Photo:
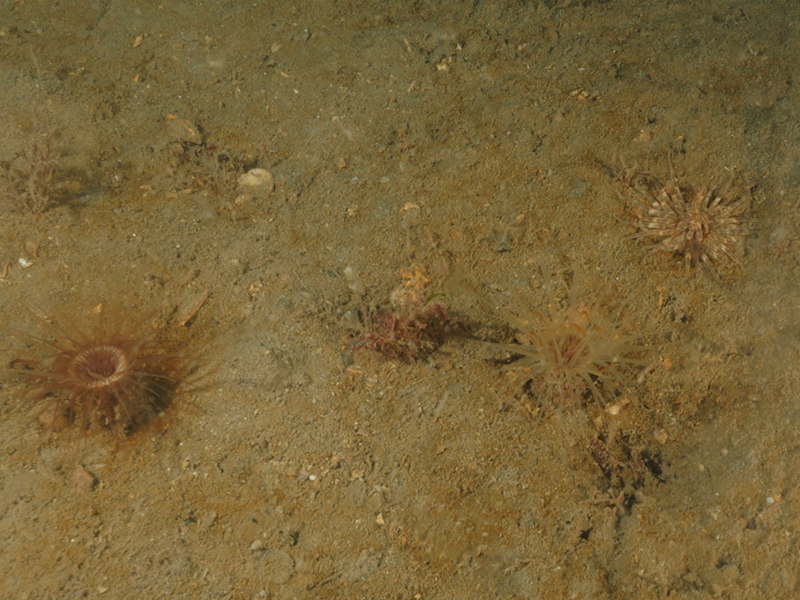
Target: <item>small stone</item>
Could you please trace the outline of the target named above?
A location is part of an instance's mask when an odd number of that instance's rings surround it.
[[[295,573],[295,561],[287,552],[280,550],[269,553],[265,560],[266,573],[269,581],[275,584],[282,584],[289,580]]]
[[[364,296],[366,289],[356,269],[351,266],[346,266],[343,271],[344,276],[351,291],[358,296]]]
[[[96,477],[81,467],[77,467],[72,476],[72,483],[76,490],[85,492],[92,491],[98,483]]]
[[[218,516],[216,512],[212,510],[208,512],[199,520],[198,524],[198,528],[202,531],[207,530],[213,526],[216,521]]]
[[[343,580],[349,582],[353,582],[366,581],[373,577],[379,571],[383,561],[383,555],[379,552],[363,550],[354,563],[344,570],[341,575]]]

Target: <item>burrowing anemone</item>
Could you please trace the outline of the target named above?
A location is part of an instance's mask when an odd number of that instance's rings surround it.
[[[532,312],[532,319],[526,322],[515,319],[518,343],[501,345],[504,349],[515,357],[510,364],[511,368],[522,371],[526,381],[526,389],[539,400],[540,404],[566,402],[592,397],[602,399],[616,393],[622,384],[622,375],[628,368],[641,363],[635,357],[640,349],[634,342],[634,337],[626,334],[597,307],[574,302],[566,308],[558,308],[546,313]]]
[[[116,434],[128,434],[165,409],[171,402],[178,387],[194,369],[186,353],[178,350],[161,329],[153,327],[151,318],[133,318],[122,308],[105,309],[100,305],[87,325],[66,327],[55,324],[44,337],[24,336],[37,350],[33,358],[16,358],[9,365],[19,372],[28,388],[22,399],[41,414],[50,413],[53,426],[77,425],[82,429],[109,429]]]
[[[664,185],[651,176],[645,177],[643,185],[635,187],[642,198],[635,199],[634,210],[638,232],[634,236],[650,241],[653,251],[682,255],[688,272],[701,265],[708,267],[715,273],[741,264],[744,251],[744,242],[749,230],[750,220],[748,216],[749,204],[745,199],[732,193],[732,180],[725,185],[697,186],[678,180],[670,163],[670,177]]]

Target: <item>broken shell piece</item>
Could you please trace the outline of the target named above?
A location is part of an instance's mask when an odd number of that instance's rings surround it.
[[[272,191],[274,184],[273,178],[270,172],[261,168],[253,168],[240,176],[238,181],[240,188],[248,188],[265,187]]]
[[[254,168],[239,176],[238,183],[240,193],[251,198],[263,198],[270,194],[274,189],[274,180],[272,174],[267,170],[260,168]]]
[[[166,121],[167,133],[171,140],[181,143],[186,143],[198,145],[202,144],[203,140],[199,127],[194,123],[190,121],[168,113],[165,117]]]

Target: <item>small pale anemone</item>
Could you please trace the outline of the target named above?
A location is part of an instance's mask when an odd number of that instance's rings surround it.
[[[621,376],[625,369],[641,362],[634,357],[639,349],[632,336],[624,335],[615,324],[601,315],[600,311],[586,305],[579,305],[547,314],[533,312],[534,321],[518,334],[519,344],[502,344],[503,349],[517,357],[510,364],[510,368],[522,370],[526,379],[526,388],[542,403],[568,401],[589,396],[600,399],[616,391],[622,383]]]
[[[709,267],[716,275],[720,269],[728,269],[741,264],[744,251],[744,242],[749,230],[750,220],[748,216],[749,204],[744,198],[731,195],[732,181],[724,185],[696,186],[678,181],[670,164],[670,177],[666,184],[662,184],[652,177],[648,178],[646,188],[636,187],[642,198],[635,200],[634,210],[638,232],[634,236],[651,242],[651,251],[683,255],[687,272],[700,265]]]

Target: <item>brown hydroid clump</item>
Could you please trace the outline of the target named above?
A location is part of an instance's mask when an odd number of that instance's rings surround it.
[[[441,304],[432,300],[443,295],[428,291],[430,280],[427,276],[424,268],[412,265],[411,269],[400,269],[403,281],[390,295],[391,309],[382,311],[374,310],[366,312],[364,328],[360,334],[360,340],[352,349],[365,348],[380,353],[386,358],[410,362],[428,356],[442,345],[453,324]]]
[[[120,307],[106,308],[100,305],[86,325],[62,326],[56,322],[45,337],[23,336],[38,350],[33,358],[16,358],[10,364],[30,388],[22,398],[42,415],[50,411],[52,426],[76,425],[85,431],[96,429],[109,429],[115,434],[127,435],[150,420],[170,405],[179,386],[193,373],[195,366],[185,351],[179,349],[162,328],[153,327],[152,318],[136,318]]]

